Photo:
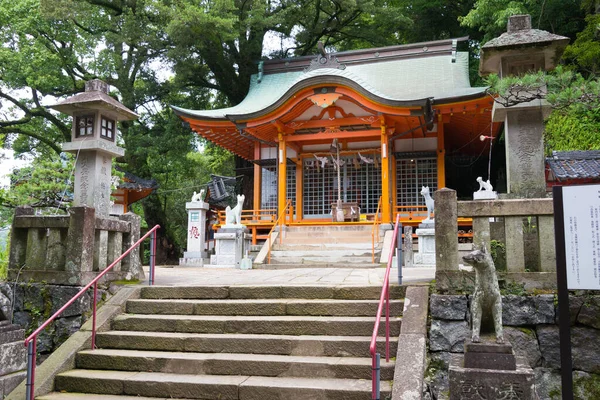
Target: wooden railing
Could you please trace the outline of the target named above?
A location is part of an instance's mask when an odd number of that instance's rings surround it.
[[[267,257],[269,265],[271,262],[271,257],[272,239],[272,235],[275,229],[275,228],[279,226],[279,243],[281,244],[283,241],[283,230],[282,228],[285,223],[287,225],[285,216],[287,216],[288,223],[292,221],[293,217],[293,208],[291,199],[288,199],[285,207],[282,213],[278,217],[269,233],[267,238],[268,242],[268,255]]]
[[[274,223],[277,217],[277,209],[259,209],[257,210],[251,209],[249,210],[242,210],[241,217],[241,224],[246,225],[258,224],[259,225],[269,225]],[[226,216],[225,210],[219,210],[217,216],[219,225],[224,225]]]
[[[373,225],[371,234],[372,238],[372,264],[376,263],[375,262],[375,241],[379,242],[379,226],[381,222],[379,216],[381,207],[382,197],[380,196],[376,213],[375,213]]]

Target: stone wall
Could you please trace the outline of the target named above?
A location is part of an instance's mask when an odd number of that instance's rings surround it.
[[[42,283],[18,283],[15,287],[13,282],[0,283],[0,298],[0,309],[14,311],[12,318],[12,323],[21,326],[27,335],[31,333],[51,316],[76,294],[80,291],[83,287],[51,285]],[[57,348],[70,336],[77,331],[91,315],[93,295],[93,290],[91,289],[72,304],[47,328],[38,336],[37,350],[41,357],[37,360],[41,362],[49,354]],[[98,288],[98,302],[106,300],[110,295],[110,291]],[[12,302],[14,296],[14,308]]]
[[[531,295],[503,295],[503,321],[505,337],[511,342],[517,356],[524,357],[535,372],[537,393],[540,399],[560,399],[560,361],[558,315],[555,295],[551,294]],[[429,333],[428,367],[426,375],[425,399],[448,399],[448,365],[451,353],[462,353],[464,340],[469,336],[469,295],[445,295],[433,294],[430,299],[430,309],[431,323]],[[586,291],[570,297],[572,352],[574,373],[575,399],[600,399],[600,296],[591,295]]]

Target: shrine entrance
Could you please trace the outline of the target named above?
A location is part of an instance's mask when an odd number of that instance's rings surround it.
[[[378,155],[368,154],[361,160],[357,154],[340,156],[341,164],[340,170],[341,190],[341,198],[343,202],[350,202],[359,204],[361,214],[374,214],[377,210],[378,202],[381,195],[381,162]],[[322,218],[331,218],[331,204],[336,202],[338,197],[338,182],[336,166],[332,157],[323,155],[306,156],[303,160],[303,218],[309,219]],[[317,157],[326,157],[326,164],[323,158],[317,160]]]

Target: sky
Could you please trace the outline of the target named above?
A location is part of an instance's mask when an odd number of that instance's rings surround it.
[[[12,150],[6,149],[0,149],[0,187],[8,187],[10,181],[8,176],[12,171],[15,167],[19,168],[29,164],[30,161],[17,159],[13,159],[14,153]]]

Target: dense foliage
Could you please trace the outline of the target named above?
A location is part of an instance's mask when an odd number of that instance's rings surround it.
[[[598,3],[593,0],[389,0],[118,0],[0,0],[0,134],[0,145],[35,159],[32,165],[13,173],[10,188],[0,192],[0,226],[11,217],[6,208],[21,204],[63,208],[65,190],[72,178],[68,161],[59,158],[61,143],[70,139],[70,119],[45,107],[82,90],[85,81],[97,77],[111,84],[113,96],[141,115],[138,121],[120,124],[123,145],[127,155],[118,162],[125,170],[146,179],[155,178],[161,187],[135,209],[144,214],[147,225],[161,224],[164,239],[162,257],[176,259],[185,243],[185,217],[184,202],[208,180],[210,173],[232,175],[234,162],[231,155],[199,139],[173,115],[168,106],[172,104],[189,108],[208,109],[237,104],[245,97],[258,60],[262,57],[284,57],[313,54],[319,41],[332,51],[407,43],[470,35],[470,46],[475,58],[480,44],[504,32],[508,16],[514,13],[531,13],[534,27],[570,37],[572,41],[564,56],[565,68],[551,78],[536,75],[527,79],[550,87],[549,99],[556,107],[547,124],[547,143],[550,149],[599,148],[593,132],[598,132],[599,122],[595,94],[599,88],[595,78],[600,58]],[[512,83],[489,82],[497,93],[504,93]],[[477,71],[477,58],[471,67]]]

